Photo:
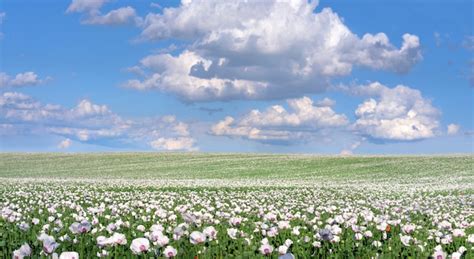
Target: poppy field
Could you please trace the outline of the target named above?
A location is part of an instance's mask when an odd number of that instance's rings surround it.
[[[0,258],[264,258],[474,258],[474,157],[470,155],[446,156],[381,156],[349,157],[294,155],[192,154],[121,153],[113,154],[20,154],[6,153],[0,155]]]

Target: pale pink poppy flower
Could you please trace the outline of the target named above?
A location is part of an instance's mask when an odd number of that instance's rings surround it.
[[[217,238],[217,231],[213,226],[209,226],[205,228],[204,227],[203,233],[210,239],[208,240],[213,240]]]
[[[18,249],[13,252],[13,259],[23,259],[25,257],[30,256],[32,251],[30,246],[26,243],[25,243]]]
[[[433,254],[433,258],[436,259],[445,259],[446,257],[446,253],[441,250],[436,250]]]
[[[229,221],[230,224],[234,226],[239,226],[241,224],[242,220],[242,218],[238,217],[232,217]]]
[[[474,234],[470,234],[467,239],[467,242],[470,243],[474,243]]]
[[[82,223],[76,222],[72,223],[69,229],[73,234],[77,234],[86,233],[90,231],[91,229],[91,225],[89,222],[85,221],[81,222]]]
[[[373,241],[372,245],[376,247],[381,247],[382,245],[383,244],[379,241]]]
[[[464,229],[454,229],[452,233],[453,236],[456,237],[463,237],[465,236],[465,232]]]
[[[232,239],[236,239],[237,238],[238,230],[234,228],[229,228],[228,230],[227,228],[227,232],[228,236]]]
[[[134,254],[140,254],[146,252],[147,252],[150,247],[150,243],[148,239],[144,238],[137,238],[132,241],[130,248]]]
[[[364,232],[364,236],[369,238],[373,236],[372,232],[369,230],[368,230]]]
[[[79,254],[76,252],[62,252],[59,257],[59,259],[79,259]]]
[[[114,243],[118,245],[125,245],[127,244],[127,240],[124,234],[119,233],[115,232],[110,238],[111,239],[111,243]]]
[[[402,228],[402,231],[406,234],[411,234],[416,229],[416,225],[410,224],[406,224],[408,225],[404,225]]]
[[[404,235],[400,236],[400,239],[403,245],[406,246],[410,246],[410,241],[411,243],[412,237],[410,236],[409,236]]]
[[[111,241],[110,239],[105,237],[106,236],[98,236],[96,239],[97,244],[99,247],[103,247],[106,246],[111,245]]]
[[[145,227],[143,225],[139,225],[138,227],[137,225],[137,230],[141,232],[144,232],[145,231]]]
[[[273,247],[271,245],[267,244],[262,244],[259,249],[260,253],[264,255],[270,255],[273,251]]]
[[[286,245],[282,245],[278,247],[278,251],[279,255],[283,255],[287,253],[288,247]]]
[[[195,245],[198,244],[204,243],[206,240],[206,235],[198,231],[193,231],[190,236],[190,242]]]
[[[467,248],[463,246],[462,246],[458,248],[458,252],[462,254],[467,251]]]
[[[451,223],[445,220],[439,223],[439,227],[445,229],[451,229],[452,225]]]
[[[290,222],[288,221],[279,221],[278,224],[278,228],[282,230],[287,229],[291,228],[290,227]]]
[[[46,254],[50,254],[54,252],[54,251],[59,245],[60,244],[56,243],[54,237],[48,235],[44,233],[42,233],[38,238],[39,241],[42,241],[43,245],[43,252]]]
[[[160,231],[155,231],[150,234],[150,239],[161,247],[162,247],[166,246],[169,242],[169,238],[166,236]]]
[[[177,250],[171,246],[168,246],[164,249],[163,254],[166,258],[171,258],[176,256],[177,254]]]
[[[273,213],[267,213],[264,218],[269,221],[276,221],[277,219],[277,215],[276,215]]]
[[[162,225],[158,224],[155,224],[150,227],[150,231],[154,232],[157,231],[162,232],[164,231],[164,227]]]
[[[273,227],[269,229],[266,234],[267,234],[268,237],[276,237],[274,236],[278,235],[278,229],[277,227]]]

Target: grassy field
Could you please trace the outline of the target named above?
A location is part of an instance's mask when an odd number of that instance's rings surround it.
[[[144,153],[68,154],[54,153],[36,154],[2,153],[0,157],[0,177],[11,178],[23,178],[27,177],[42,178],[83,178],[87,179],[108,178],[147,179],[297,179],[312,180],[351,181],[358,179],[372,179],[389,180],[394,179],[429,178],[438,179],[458,177],[474,177],[474,157],[470,155],[446,156],[366,156],[345,157],[335,156],[285,155],[251,154],[160,153]]]
[[[2,153],[0,157],[0,258],[21,258],[30,255],[34,258],[95,258],[277,258],[281,256],[294,258],[474,258],[474,155],[426,156],[356,156],[350,157],[298,155],[176,153],[146,153],[70,154],[52,153],[36,154]]]

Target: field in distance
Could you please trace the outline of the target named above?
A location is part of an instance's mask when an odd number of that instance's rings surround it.
[[[446,180],[457,178],[474,180],[474,155],[424,156],[351,156],[347,157],[335,156],[252,154],[217,154],[195,153],[99,153],[77,154],[51,153],[24,154],[16,153],[1,153],[0,158],[0,178],[81,178],[85,179],[108,178],[145,179],[149,180],[158,179],[269,179],[339,181],[369,180],[376,179],[380,181],[400,180],[413,178],[429,180],[429,179]]]

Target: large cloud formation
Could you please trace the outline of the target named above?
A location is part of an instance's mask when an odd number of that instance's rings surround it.
[[[420,91],[406,86],[400,85],[390,88],[377,82],[366,85],[351,87],[342,86],[337,88],[351,95],[362,96],[366,98],[355,110],[355,121],[351,122],[344,114],[337,114],[333,109],[335,102],[330,99],[326,98],[316,103],[308,97],[287,100],[288,110],[280,105],[269,106],[265,111],[253,110],[238,119],[229,116],[213,125],[210,134],[218,136],[238,137],[261,142],[292,144],[323,138],[333,135],[336,131],[355,134],[360,139],[347,150],[353,150],[366,141],[410,141],[430,138],[439,134],[439,121],[440,111],[432,105],[431,100],[423,97]]]
[[[297,1],[182,1],[181,6],[174,8],[164,8],[161,13],[151,13],[146,16],[142,24],[143,29],[140,38],[144,40],[157,40],[176,39],[185,43],[186,49],[177,55],[163,54],[151,55],[143,58],[138,66],[143,72],[144,78],[130,80],[125,85],[138,89],[155,89],[174,94],[183,100],[190,102],[241,99],[273,99],[293,97],[325,90],[333,78],[349,75],[354,66],[403,73],[407,72],[422,58],[420,43],[417,36],[404,33],[401,47],[395,47],[384,33],[366,34],[360,37],[350,31],[341,18],[328,7],[316,12],[317,2]]]
[[[338,128],[347,125],[349,122],[345,115],[338,114],[329,106],[335,103],[333,101],[328,104],[329,98],[316,104],[309,97],[304,97],[297,99],[293,99],[287,100],[289,110],[280,105],[275,105],[267,108],[265,111],[253,110],[248,113],[237,120],[229,116],[212,126],[211,134],[218,136],[239,137],[246,139],[263,142],[293,144],[304,140],[308,140],[317,135],[324,134],[325,130]]]
[[[364,102],[359,105],[355,111],[357,119],[351,128],[360,134],[373,139],[403,141],[407,141],[423,139],[433,137],[438,133],[440,111],[432,105],[430,100],[423,97],[420,91],[406,86],[400,85],[390,88],[377,82],[368,85],[360,86],[349,89],[353,94],[368,97]]]
[[[95,104],[86,99],[80,101],[75,107],[68,109],[59,105],[43,104],[27,95],[15,92],[5,92],[0,95],[0,135],[21,134],[51,134],[65,137],[77,141],[87,143],[115,143],[138,145],[144,143],[153,148],[161,150],[196,150],[195,141],[191,136],[187,124],[176,120],[175,116],[165,116],[160,118],[130,119],[125,119],[114,113],[105,105]]]

